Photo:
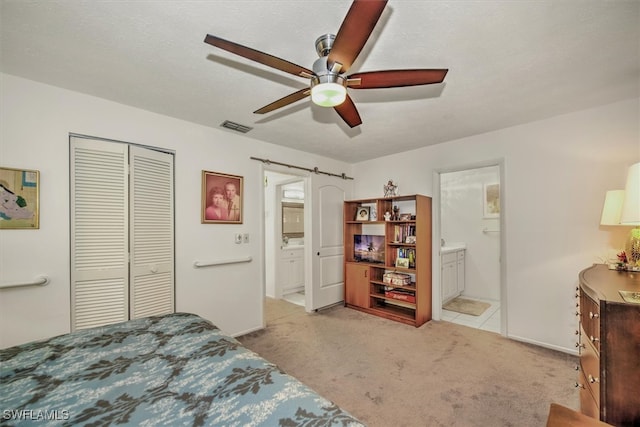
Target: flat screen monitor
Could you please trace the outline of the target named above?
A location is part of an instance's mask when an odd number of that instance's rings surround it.
[[[354,259],[359,262],[380,263],[385,263],[385,237],[381,235],[354,235]]]

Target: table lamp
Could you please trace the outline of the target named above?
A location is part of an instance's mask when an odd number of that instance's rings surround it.
[[[625,246],[625,250],[627,257],[628,263],[635,267],[640,266],[640,161],[630,166],[628,170],[627,179],[624,194],[624,199],[620,219],[620,225],[634,226],[630,233]]]

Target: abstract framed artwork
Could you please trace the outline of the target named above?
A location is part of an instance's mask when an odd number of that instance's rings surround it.
[[[19,169],[0,167],[0,229],[39,229],[39,171],[33,170]]]
[[[202,170],[202,186],[201,223],[232,223],[241,224],[243,220],[243,177],[229,174],[207,171]]]

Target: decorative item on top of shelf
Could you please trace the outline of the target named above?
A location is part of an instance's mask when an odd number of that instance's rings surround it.
[[[483,184],[483,218],[498,218],[500,214],[500,188],[498,183],[491,184]]]
[[[391,213],[388,211],[386,211],[384,215],[385,222],[386,221],[390,221],[391,219]]]
[[[412,219],[412,215],[409,213],[401,213],[399,217],[399,220],[404,221],[408,221]]]
[[[243,177],[239,176],[202,170],[202,198],[201,223],[242,223],[242,207],[243,185]]]
[[[369,221],[370,211],[370,207],[366,206],[361,206],[357,208],[357,211],[355,220],[358,221]]]
[[[412,235],[408,235],[410,236],[406,236],[405,241],[405,243],[411,244],[415,244],[416,242],[416,236]]]
[[[3,201],[0,204],[0,229],[39,229],[39,171],[35,170],[25,170],[0,167],[0,197]]]
[[[394,184],[393,180],[389,180],[387,184],[383,186],[384,192],[384,197],[390,197],[397,196],[398,194],[398,188],[397,184]]]

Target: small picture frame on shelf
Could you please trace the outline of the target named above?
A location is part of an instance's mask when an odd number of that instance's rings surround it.
[[[416,242],[416,236],[410,235],[405,237],[405,243],[411,244],[415,244]]]
[[[409,268],[409,258],[396,258],[395,263],[395,267],[402,268]]]
[[[409,213],[401,213],[399,217],[399,220],[402,221],[408,221],[412,219],[412,215]]]
[[[370,207],[366,206],[361,206],[357,208],[355,221],[369,221],[370,213]]]

